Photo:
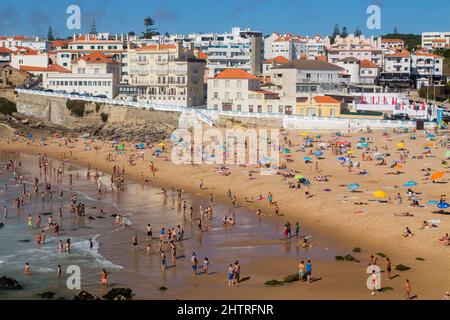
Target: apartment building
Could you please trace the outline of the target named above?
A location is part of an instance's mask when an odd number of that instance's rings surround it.
[[[278,94],[272,91],[261,89],[261,85],[258,78],[242,69],[228,69],[208,79],[208,100],[207,109],[226,111],[268,113],[283,113],[284,109],[279,110],[279,101]]]
[[[382,40],[381,38],[381,47],[383,51],[384,54],[392,54],[400,50],[400,51],[406,49],[406,43],[404,40],[398,39],[387,38],[383,38]]]
[[[383,52],[381,44],[381,38],[373,38],[375,37],[365,38],[363,35],[358,37],[350,35],[344,38],[337,36],[333,45],[330,45],[327,51],[328,53],[328,62],[335,63],[342,59],[351,57],[360,60],[368,60],[381,67],[383,62]]]
[[[79,58],[71,62],[71,72],[46,72],[43,77],[43,87],[51,89],[65,91],[69,93],[75,92],[82,94],[103,95],[110,99],[114,98],[117,94],[117,87],[120,77],[120,64],[111,57],[97,51]]]
[[[271,69],[272,74],[271,78],[277,92],[288,110],[296,106],[297,98],[310,96],[323,95],[329,93],[343,93],[345,87],[350,81],[345,69],[334,64],[318,60],[299,59],[275,67]]]
[[[372,85],[376,83],[380,73],[380,68],[375,64],[370,61],[365,59],[360,61],[360,83],[363,84],[367,84]]]
[[[260,80],[262,83],[266,83],[271,81],[271,72],[272,68],[280,65],[286,63],[290,62],[290,60],[286,59],[287,58],[281,56],[277,56],[272,59],[264,60],[262,64],[262,75],[259,76]]]
[[[11,60],[11,56],[13,51],[5,47],[0,47],[0,63],[9,63]]]
[[[411,57],[411,74],[416,88],[420,88],[423,86],[434,84],[441,84],[443,79],[443,57],[431,53],[423,52],[414,52]]]
[[[403,51],[398,51],[392,54],[388,54],[384,56],[384,66],[383,70],[380,75],[379,84],[392,88],[407,88],[411,87],[412,83],[411,78],[411,56],[410,52],[406,50],[401,50]]]
[[[4,47],[14,51],[16,47],[27,47],[31,48],[36,51],[41,52],[47,52],[51,50],[51,42],[47,40],[38,37],[28,38],[24,36],[0,36],[0,47]]]
[[[357,59],[352,57],[348,57],[340,60],[335,64],[346,70],[346,74],[349,78],[349,84],[375,84],[377,78],[378,78],[380,69],[377,65],[366,59],[362,60]]]
[[[119,81],[123,83],[128,83],[129,79],[129,70],[127,52],[128,48],[135,48],[134,44],[130,43],[125,35],[115,36],[114,37],[108,34],[103,34],[93,35],[89,34],[83,35],[77,35],[75,34],[72,41],[67,42],[67,48],[63,43],[59,43],[60,47],[55,49],[56,55],[56,63],[65,68],[71,69],[71,62],[83,56],[91,54],[95,52],[102,52],[104,55],[112,57],[121,67],[120,79]]]
[[[49,63],[49,58],[48,53],[42,53],[38,51],[28,47],[24,47],[16,46],[13,52],[12,51],[10,65],[16,69],[20,69],[22,65],[23,66],[28,66],[44,68],[48,67]]]
[[[440,48],[444,48],[450,46],[450,32],[423,32],[422,35],[422,47],[428,50],[434,50]]]
[[[281,35],[274,39],[272,39],[273,34],[269,37],[265,39],[264,47],[268,52],[265,51],[265,57],[271,57],[265,59],[270,59],[277,56],[281,56],[289,60],[293,60],[303,58],[314,60],[316,56],[325,55],[326,53],[326,49],[330,44],[330,38],[317,35],[312,37],[308,36],[301,36],[288,34]]]
[[[206,61],[195,57],[193,48],[183,48],[180,42],[173,45],[149,45],[139,48],[128,50],[130,77],[130,81],[128,85],[119,85],[119,92],[121,96],[133,96],[153,102],[182,106],[196,106],[203,105],[205,101],[204,78]]]

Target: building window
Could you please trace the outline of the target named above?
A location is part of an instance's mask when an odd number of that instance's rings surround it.
[[[272,105],[269,105],[268,108],[268,113],[272,113],[273,112],[272,107],[273,109]]]
[[[253,105],[249,105],[249,112],[252,113],[253,113]]]
[[[218,99],[218,92],[214,92],[214,93],[213,96],[214,94],[214,99]]]
[[[230,82],[231,81],[227,80],[225,82],[225,88],[230,88]]]
[[[242,111],[242,106],[241,105],[237,105],[237,111],[240,112]]]

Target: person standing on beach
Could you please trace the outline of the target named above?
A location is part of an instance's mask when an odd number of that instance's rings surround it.
[[[66,248],[66,252],[69,256],[71,247],[71,243],[70,239],[67,239],[65,246]]]
[[[30,276],[31,274],[31,268],[28,262],[25,263],[24,274],[26,276]]]
[[[271,192],[269,192],[268,195],[268,200],[270,205],[274,204],[273,203],[273,196]]]
[[[311,279],[312,271],[312,264],[310,260],[308,260],[306,266],[306,271],[307,283],[310,283]]]
[[[63,248],[63,244],[62,240],[59,240],[58,244],[58,248],[59,254],[62,254]]]
[[[295,233],[297,241],[298,240],[300,236],[300,226],[298,221],[296,224]]]
[[[234,265],[234,278],[237,286],[240,282],[240,275],[241,269],[239,261],[236,261]]]
[[[162,251],[160,257],[160,262],[161,270],[164,271],[165,271],[167,265],[166,264],[166,256],[164,252],[165,251]]]
[[[153,240],[152,239],[152,228],[151,224],[148,224],[147,227],[147,241]]]
[[[191,263],[194,277],[195,276],[197,275],[197,270],[198,262],[195,252],[193,252],[191,258]]]
[[[62,275],[62,270],[60,265],[58,265],[57,268],[57,274],[56,272],[57,279],[60,279]]]
[[[404,286],[405,290],[405,299],[407,300],[411,300],[411,284],[409,280],[410,279],[406,279]]]
[[[107,280],[109,273],[110,272],[108,272],[104,269],[102,269],[101,276],[101,280],[102,286],[107,286]]]
[[[206,256],[203,261],[203,270],[204,274],[208,274],[209,264],[209,260]]]
[[[4,207],[3,214],[5,219],[9,218],[8,217],[8,209],[6,205],[4,205]]]
[[[389,258],[387,257],[386,256],[387,265],[386,269],[387,275],[387,280],[390,280],[391,278],[392,264]]]
[[[134,234],[133,239],[132,237],[133,252],[137,250],[139,250],[138,239],[137,234]]]
[[[299,282],[302,282],[305,276],[305,267],[303,259],[298,266],[298,272],[299,278]]]
[[[227,277],[228,279],[228,286],[229,286],[233,287],[234,285],[234,269],[232,264],[229,264]]]

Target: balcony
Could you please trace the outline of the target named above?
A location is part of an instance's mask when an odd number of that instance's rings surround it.
[[[139,61],[137,61],[137,64],[140,65],[147,65],[148,63],[148,61],[146,60],[141,61],[143,60]]]

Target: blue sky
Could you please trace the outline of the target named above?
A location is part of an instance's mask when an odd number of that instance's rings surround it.
[[[450,31],[450,1],[446,0],[330,0],[145,0],[0,0],[0,35],[20,34],[46,36],[48,27],[52,26],[56,36],[65,37],[74,33],[66,28],[66,8],[72,4],[80,5],[82,16],[82,32],[88,32],[93,19],[97,22],[97,31],[114,33],[133,31],[139,33],[144,30],[143,18],[148,15],[155,19],[159,31],[173,33],[208,32],[222,32],[230,30],[234,26],[248,27],[268,34],[272,31],[304,34],[331,34],[335,24],[347,27],[349,32],[353,32],[358,25],[365,34],[383,34],[392,32],[396,25],[401,33],[420,33],[424,31]],[[382,30],[368,30],[366,26],[367,17],[366,10],[370,4],[380,5],[382,15]]]

